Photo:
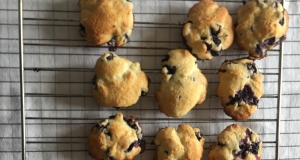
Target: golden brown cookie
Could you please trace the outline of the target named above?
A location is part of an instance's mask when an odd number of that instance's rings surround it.
[[[237,25],[235,29],[236,35],[236,41],[239,46],[245,50],[249,52],[249,56],[254,59],[260,59],[267,56],[267,51],[273,48],[280,43],[286,39],[286,34],[288,29],[289,23],[289,18],[288,13],[283,7],[280,3],[273,0],[249,0],[246,4],[239,9],[237,15]]]
[[[136,103],[141,95],[145,95],[148,91],[148,85],[150,82],[146,75],[141,69],[140,64],[137,62],[133,63],[127,59],[120,57],[114,53],[106,53],[98,59],[96,63],[95,70],[96,74],[93,80],[94,85],[93,94],[95,100],[100,104],[104,106],[111,107],[127,107]]]
[[[203,148],[205,140],[199,128],[193,128],[190,126],[186,124],[182,124],[178,126],[177,132],[174,128],[170,127],[165,128],[158,131],[155,138],[154,143],[157,147],[157,153],[154,158],[156,160],[200,160],[202,157],[203,152]]]
[[[262,142],[257,134],[249,128],[237,125],[238,124],[234,124],[227,127],[222,131],[218,137],[218,142],[212,144],[209,151],[208,158],[210,160],[260,160],[262,156]]]
[[[143,139],[143,133],[141,128],[136,118],[131,116],[127,117],[123,117],[123,116],[120,112],[114,116],[112,116],[105,120],[96,124],[92,129],[90,136],[88,138],[88,145],[89,153],[94,159],[99,160],[109,159],[110,160],[131,160],[137,155],[145,150],[146,143]]]
[[[232,19],[228,12],[227,8],[223,6],[219,7],[213,0],[202,0],[193,6],[189,11],[187,19],[182,31],[183,40],[189,51],[197,57],[202,60],[210,60],[215,56],[219,56],[223,50],[229,48],[233,41],[234,37],[234,32]]]
[[[109,42],[108,44],[110,47],[110,51],[115,51],[116,47],[121,46],[128,42],[133,29],[134,28],[133,23],[133,12],[132,14],[133,7],[133,3],[128,0],[79,0],[78,4],[79,4],[81,11],[81,22],[82,30],[87,41],[92,44],[97,45],[102,45],[105,43]]]
[[[245,59],[231,60],[225,60],[222,64],[219,70],[218,74],[220,83],[218,87],[217,94],[221,99],[221,103],[224,108],[225,113],[229,116],[236,120],[246,120],[257,110],[257,106],[260,98],[263,94],[263,86],[262,79],[263,81],[263,76],[259,71],[253,60],[243,58]]]
[[[162,72],[161,70],[162,78],[160,90],[156,94],[156,99],[158,102],[158,106],[161,112],[170,117],[180,117],[186,114],[197,104],[201,104],[205,100],[207,89],[207,81],[205,77],[197,67],[196,58],[189,53],[188,50],[180,49],[169,51],[166,56],[162,61]]]

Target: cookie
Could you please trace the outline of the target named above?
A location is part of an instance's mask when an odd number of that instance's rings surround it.
[[[190,126],[186,124],[181,124],[180,126],[179,124],[177,131],[174,128],[170,127],[165,128],[158,131],[155,138],[154,143],[157,147],[157,154],[156,154],[154,159],[157,160],[199,160],[202,158],[203,150],[205,139],[201,133],[199,128],[193,128]]]
[[[144,152],[146,143],[143,139],[143,133],[138,121],[138,119],[132,116],[127,117],[123,117],[123,113],[118,113],[114,116],[111,116],[107,119],[96,124],[92,129],[91,133],[88,138],[88,148],[90,156],[97,160],[107,159],[112,160],[131,160],[137,155]]]
[[[234,124],[227,127],[222,131],[218,137],[218,142],[214,143],[210,146],[210,149],[208,155],[208,159],[211,160],[260,160],[262,156],[262,142],[257,134],[249,128],[237,125],[238,124]]]
[[[109,107],[127,107],[136,103],[141,95],[146,95],[148,90],[148,85],[150,81],[146,75],[141,69],[140,64],[137,62],[133,63],[127,59],[120,57],[114,53],[110,52],[111,53],[106,53],[99,58],[96,63],[95,70],[96,75],[93,80],[94,87],[93,92],[93,96],[96,101],[101,105]]]
[[[183,40],[189,51],[199,59],[202,60],[210,60],[215,56],[219,56],[223,50],[229,48],[233,41],[234,37],[234,30],[233,25],[232,18],[229,14],[227,9],[223,6],[219,7],[213,0],[202,0],[196,4],[189,10],[187,18],[182,30],[182,34]]]
[[[190,54],[188,50],[180,49],[169,51],[166,56],[162,61],[162,69],[161,71],[162,77],[160,89],[155,96],[158,103],[159,110],[169,117],[180,117],[188,113],[196,104],[200,104],[204,101],[206,97],[207,87],[207,81],[205,77],[197,67],[197,61],[195,57]]]
[[[229,60],[225,60],[222,64],[219,70],[218,74],[220,83],[218,87],[217,94],[221,99],[221,104],[223,107],[226,114],[236,120],[246,120],[257,110],[257,106],[260,98],[263,94],[263,85],[262,81],[264,76],[259,72],[257,67],[253,60],[244,58],[245,59]]]
[[[286,35],[289,25],[289,19],[288,12],[283,7],[280,3],[273,0],[249,0],[246,4],[239,9],[237,15],[237,22],[235,30],[236,36],[236,43],[243,49],[249,52],[249,56],[254,59],[259,59],[263,58],[267,55],[267,51],[273,48],[280,43],[286,39]]]
[[[134,27],[133,22],[133,14],[132,12],[133,8],[133,4],[131,1],[127,0],[79,0],[78,4],[79,4],[81,12],[81,18],[80,22],[82,28],[81,28],[83,35],[90,44],[97,45],[102,45],[108,43],[110,51],[116,50],[116,47],[121,46],[128,42],[131,34]]]

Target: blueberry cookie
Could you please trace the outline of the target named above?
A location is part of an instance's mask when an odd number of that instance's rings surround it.
[[[200,104],[204,101],[206,97],[207,87],[207,81],[205,77],[197,67],[196,58],[190,54],[188,50],[180,49],[169,51],[166,56],[162,61],[162,71],[161,69],[162,77],[160,91],[156,93],[156,99],[158,102],[158,106],[161,112],[163,112],[166,116],[171,117],[180,117],[188,113],[196,104]]]
[[[238,124],[234,124],[227,127],[222,131],[218,137],[218,142],[212,144],[209,151],[208,158],[210,160],[260,160],[262,156],[262,142],[257,134],[254,132],[249,128],[237,125]]]
[[[141,69],[140,64],[137,62],[133,63],[125,58],[120,57],[114,53],[106,53],[98,59],[96,63],[95,70],[96,74],[93,80],[94,87],[93,92],[94,99],[101,105],[109,107],[127,107],[136,103],[141,95],[146,95],[148,88],[148,84],[150,81],[147,77],[145,73]]]
[[[257,106],[260,98],[263,94],[263,86],[262,79],[263,81],[263,76],[259,71],[253,60],[249,59],[239,59],[237,60],[225,60],[222,64],[219,70],[218,74],[220,83],[218,87],[217,94],[221,99],[221,103],[223,107],[226,114],[236,120],[246,120],[257,110]]]
[[[146,142],[143,139],[143,133],[138,121],[135,117],[130,116],[125,118],[120,112],[114,116],[112,116],[105,120],[96,124],[92,129],[90,136],[88,138],[88,145],[89,153],[94,159],[98,160],[102,160],[106,159],[111,160],[131,160],[137,155],[143,152],[145,149]]]
[[[133,9],[133,5],[131,1],[127,0],[79,0],[79,4],[81,11],[81,32],[83,36],[85,36],[87,41],[92,44],[97,45],[103,45],[104,43],[108,43],[110,51],[114,51],[117,46],[121,46],[128,42],[133,29],[134,28],[133,23],[133,15],[132,11]]]
[[[157,153],[154,159],[157,160],[200,160],[202,157],[203,152],[203,148],[205,140],[199,128],[193,128],[190,126],[186,124],[182,124],[178,126],[177,132],[174,128],[170,127],[165,128],[158,131],[155,138],[154,143],[157,147]]]
[[[267,51],[273,48],[280,43],[286,39],[286,34],[288,29],[289,23],[289,18],[288,13],[279,2],[277,2],[274,0],[249,0],[246,4],[239,9],[237,15],[237,22],[235,30],[236,34],[236,41],[239,46],[245,50],[249,52],[250,57],[254,59],[260,59],[267,56]]]
[[[202,0],[193,6],[189,11],[186,22],[183,27],[182,34],[183,40],[189,51],[199,59],[204,60],[210,60],[215,56],[219,56],[223,50],[229,48],[233,41],[234,37],[234,32],[232,19],[228,12],[227,8],[223,6],[219,7],[213,0]]]

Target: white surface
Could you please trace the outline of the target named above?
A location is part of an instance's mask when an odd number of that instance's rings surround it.
[[[20,113],[19,98],[11,95],[19,95],[18,44],[18,23],[17,0],[0,0],[0,112],[0,160],[20,159],[21,144],[20,135]],[[37,67],[44,68],[81,68],[92,69],[98,57],[108,49],[81,47],[87,44],[78,32],[79,27],[77,22],[45,21],[24,21],[24,43],[36,45],[25,45],[25,68]],[[300,81],[299,44],[299,34],[300,2],[287,2],[286,7],[290,14],[290,28],[284,46],[284,63],[282,93],[281,130],[281,139],[280,158],[285,159],[300,159],[299,146],[300,142],[299,129],[299,96],[289,94],[299,94]],[[27,143],[27,159],[34,160],[76,159],[81,160],[90,158],[87,152],[86,139],[95,120],[28,120],[26,129],[27,141],[35,143]],[[241,51],[227,51],[220,57],[216,57],[212,61],[198,62],[199,66],[205,74],[209,82],[208,97],[203,104],[197,106],[183,118],[182,123],[187,123],[193,126],[200,127],[207,141],[205,147],[209,148],[209,142],[216,142],[217,135],[228,125],[237,122],[231,120],[224,122],[211,120],[215,119],[229,119],[222,110],[219,99],[209,97],[216,94],[217,82],[217,69],[225,59],[232,59],[245,56],[247,52]],[[92,97],[26,97],[27,117],[93,118],[105,118],[118,111],[98,106]],[[91,94],[92,86],[90,82],[94,74],[91,72],[47,71],[34,72],[25,70],[25,93],[83,94]],[[197,1],[171,1],[145,0],[141,1],[133,0],[134,5],[135,21],[171,23],[184,22],[188,9]],[[251,128],[258,133],[264,142],[263,159],[275,159],[276,126],[277,98],[261,98],[259,108],[249,121],[238,123]],[[180,32],[180,26],[152,25],[136,25],[131,38],[131,42],[125,46],[159,47],[172,48],[183,47]],[[49,0],[45,1],[33,0],[25,0],[24,5],[24,18],[71,19],[79,20],[79,9],[75,0]],[[161,127],[170,126],[176,127],[180,122],[168,121],[159,121],[166,116],[158,111],[154,97],[141,97],[137,104],[121,112],[125,114],[143,118],[154,118],[156,121],[141,121],[147,141],[149,143],[154,139],[155,132]],[[160,61],[167,50],[153,49],[118,49],[116,53],[134,61],[140,62],[143,69],[157,70],[157,73],[147,73],[151,80],[156,83],[150,85],[149,95],[154,95],[159,87],[160,77]],[[278,46],[275,51],[270,51],[268,57],[256,62],[263,73],[278,73]],[[265,75],[264,83],[265,95],[277,94],[277,75]],[[134,159],[151,160],[155,152],[154,146],[148,145],[146,152]],[[242,3],[224,2],[218,4],[227,6],[231,14],[235,14],[237,9]],[[45,46],[36,44],[54,44],[79,45],[79,47],[71,47]],[[189,123],[186,118],[197,118],[206,119],[195,123]],[[270,119],[272,120],[253,122],[257,119]],[[204,155],[203,159],[207,159],[207,148]],[[238,48],[234,43],[231,48]],[[37,142],[52,142],[50,143],[36,143]]]

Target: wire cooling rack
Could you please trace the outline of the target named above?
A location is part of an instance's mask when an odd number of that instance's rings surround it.
[[[150,144],[159,128],[170,126],[177,127],[178,124],[185,123],[200,128],[206,139],[204,155],[203,159],[207,159],[207,153],[210,144],[216,141],[218,134],[227,126],[234,123],[250,127],[259,134],[263,142],[263,159],[300,159],[299,116],[298,102],[300,81],[298,72],[300,68],[298,62],[300,54],[291,52],[299,50],[299,33],[300,2],[296,0],[289,0],[281,1],[290,13],[290,26],[287,40],[283,44],[268,52],[269,56],[262,60],[256,62],[264,76],[264,83],[265,93],[260,101],[258,110],[249,120],[242,122],[235,122],[224,114],[219,100],[216,96],[216,89],[218,85],[217,70],[225,59],[233,59],[247,56],[246,52],[241,50],[234,44],[220,56],[210,61],[198,62],[199,67],[208,79],[209,85],[207,97],[203,104],[197,106],[185,116],[178,119],[168,118],[158,111],[154,96],[160,85],[160,61],[169,49],[184,47],[180,35],[181,25],[184,21],[189,8],[198,1],[166,0],[152,0],[134,1],[135,28],[131,37],[131,42],[118,49],[116,53],[131,60],[140,62],[143,69],[152,81],[148,95],[139,99],[138,103],[126,109],[118,110],[99,106],[91,96],[93,72],[93,68],[97,59],[104,53],[108,51],[107,46],[95,47],[88,45],[79,33],[79,8],[76,0],[46,0],[42,1],[34,0],[0,0],[0,56],[1,112],[2,117],[0,127],[1,139],[0,159],[27,159],[31,160],[78,159],[83,160],[92,158],[88,155],[86,143],[91,127],[99,120],[107,117],[118,112],[139,117],[147,142],[146,151],[134,159],[148,160],[153,159],[155,152],[155,147]],[[243,0],[216,0],[217,4],[226,6],[234,20],[236,17],[236,11],[242,4]]]

